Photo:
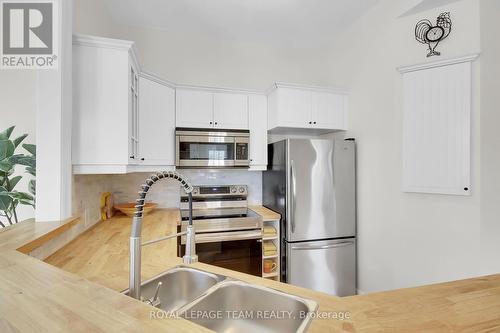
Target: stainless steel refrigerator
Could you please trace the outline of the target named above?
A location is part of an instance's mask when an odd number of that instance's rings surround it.
[[[292,139],[288,139],[268,145],[269,166],[263,173],[263,205],[281,214],[281,278],[288,283],[338,296],[356,295],[356,243],[355,142],[350,140]]]

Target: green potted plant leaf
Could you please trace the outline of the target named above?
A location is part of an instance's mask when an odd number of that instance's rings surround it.
[[[28,186],[30,193],[21,192],[16,190],[16,186],[22,179],[23,175],[14,175],[16,166],[21,165],[25,167],[25,172],[36,178],[36,146],[31,144],[21,144],[27,136],[27,134],[22,135],[12,140],[10,138],[15,127],[13,126],[0,133],[0,218],[4,217],[10,226],[18,221],[16,209],[19,205],[29,205],[35,207],[36,182],[34,178],[29,181]],[[26,153],[17,153],[21,145]],[[7,224],[0,219],[0,226],[5,227]]]

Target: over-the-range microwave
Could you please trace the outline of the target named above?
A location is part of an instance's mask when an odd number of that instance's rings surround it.
[[[249,168],[249,138],[250,132],[246,130],[203,129],[181,128],[176,128],[176,166],[179,168]]]

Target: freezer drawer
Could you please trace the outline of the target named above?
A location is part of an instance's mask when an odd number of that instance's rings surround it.
[[[317,241],[294,243],[287,243],[286,256],[287,254],[287,282],[291,284],[338,296],[348,296],[356,294],[356,242],[354,238],[346,239],[322,241]]]

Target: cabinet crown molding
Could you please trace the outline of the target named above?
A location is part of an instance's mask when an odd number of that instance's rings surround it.
[[[316,91],[323,92],[328,92],[332,93],[348,95],[349,91],[345,88],[331,87],[318,86],[292,83],[276,82],[270,87],[270,88],[266,90],[266,94],[269,94],[276,89],[281,88],[292,88],[296,89]]]
[[[148,72],[142,71],[139,75],[139,76],[149,80],[163,85],[169,87],[173,89],[177,88],[177,85],[174,83],[170,81],[164,79],[160,77],[155,75]]]
[[[411,65],[401,66],[396,69],[402,74],[422,70],[434,68],[451,65],[467,62],[471,62],[477,59],[480,55],[480,53],[476,53],[459,57],[428,62]]]
[[[98,47],[118,50],[127,51],[130,53],[132,59],[135,63],[135,64],[140,70],[140,64],[138,60],[135,42],[127,40],[115,39],[82,34],[73,34],[73,39],[72,44],[75,45],[94,47]]]
[[[97,46],[123,50],[128,50],[133,47],[135,43],[132,41],[117,39],[108,38],[89,35],[81,34],[73,34],[73,45]]]
[[[203,91],[207,91],[215,93],[234,93],[249,94],[266,95],[265,91],[254,90],[250,89],[243,89],[224,87],[220,87],[202,86],[186,84],[175,84],[175,87],[179,89],[196,90]]]

